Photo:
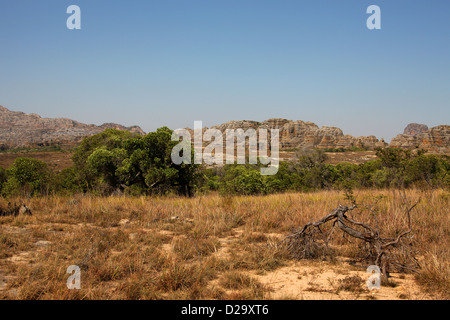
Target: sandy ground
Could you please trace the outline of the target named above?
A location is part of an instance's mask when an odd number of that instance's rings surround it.
[[[391,279],[396,285],[396,287],[390,287],[382,286],[378,289],[369,290],[365,282],[370,276],[370,274],[360,270],[354,270],[354,267],[346,263],[341,263],[335,265],[325,262],[296,261],[287,266],[263,275],[253,275],[257,278],[264,284],[269,285],[272,289],[271,297],[274,299],[329,300],[349,300],[360,299],[395,300],[410,299],[414,300],[431,299],[433,298],[428,296],[415,284],[414,275],[409,275],[391,274]],[[362,284],[357,289],[347,290],[339,289],[341,281],[358,275],[362,280]]]

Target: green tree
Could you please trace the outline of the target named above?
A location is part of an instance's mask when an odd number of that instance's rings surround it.
[[[375,159],[377,160],[371,160],[364,163],[358,165],[358,168],[355,177],[359,186],[360,187],[367,188],[374,187],[374,175],[376,171],[381,169],[383,168],[382,163],[380,159]]]
[[[234,164],[232,165],[228,165],[226,169],[226,174],[224,180],[224,191],[229,194],[250,195],[262,194],[266,193],[266,189],[265,176],[261,175],[259,168],[255,166],[249,165],[240,165]]]
[[[334,166],[329,166],[328,168],[330,173],[330,182],[333,183],[333,186],[339,189],[346,189],[355,187],[359,183],[357,178],[359,169],[358,165],[350,163],[344,163],[340,163]]]
[[[108,129],[98,134],[84,138],[80,144],[76,149],[72,158],[77,175],[81,181],[84,181],[85,187],[85,191],[99,189],[104,189],[108,192],[120,186],[120,181],[116,176],[116,170],[121,166],[120,162],[124,160],[126,151],[124,149],[124,145],[127,140],[140,137],[139,135],[124,131],[113,129]]]
[[[382,176],[385,181],[386,186],[390,186],[402,188],[406,186],[405,177],[405,171],[407,163],[409,162],[413,155],[412,155],[411,151],[399,148],[377,148],[376,154],[380,160],[383,168],[383,172],[378,172],[377,175],[378,178]],[[424,152],[420,151],[420,155]]]
[[[448,161],[445,160],[445,158],[434,155],[427,155],[423,154],[414,158],[406,164],[405,173],[405,178],[408,183],[412,183],[422,181],[426,183],[430,187],[434,187],[445,186],[446,182],[445,178],[448,176]]]
[[[289,164],[286,162],[280,162],[278,170],[275,175],[271,175],[265,176],[265,180],[266,190],[267,193],[281,192],[295,189],[294,188],[293,183],[293,177],[289,169]]]
[[[96,176],[101,185],[103,183],[113,190],[114,190],[120,187],[120,180],[116,172],[122,164],[123,160],[127,158],[126,149],[116,148],[107,151],[106,147],[99,147],[92,152],[87,159],[87,170],[95,176]]]
[[[319,189],[327,187],[330,187],[330,180],[332,179],[333,173],[325,162],[327,158],[326,154],[321,150],[317,149],[305,149],[298,152],[297,151],[295,164],[291,169],[297,174],[299,175],[300,184],[305,191],[313,189]]]
[[[7,170],[1,167],[0,168],[0,193],[2,192],[4,184],[7,182]]]
[[[52,173],[48,168],[45,162],[31,158],[22,157],[16,159],[8,171],[8,179],[4,187],[6,194],[11,195],[19,194],[37,195],[44,195],[49,193],[51,187]]]
[[[102,133],[85,139],[77,149],[73,158],[76,168],[83,180],[85,180],[90,189],[96,189],[105,194],[117,189],[138,193],[153,194],[151,193],[163,194],[173,191],[188,196],[193,195],[198,175],[199,164],[174,164],[171,158],[172,148],[179,143],[171,140],[173,131],[166,127],[162,127],[144,136],[134,135],[127,132],[110,129]],[[193,151],[190,158],[193,159]]]
[[[176,164],[172,162],[171,155],[172,149],[179,143],[171,139],[173,131],[166,127],[161,127],[155,132],[150,132],[146,136],[132,139],[126,141],[124,147],[127,152],[128,156],[122,163],[122,165],[118,170],[119,175],[126,185],[133,185],[149,193],[153,193],[164,194],[172,190],[186,196],[192,196],[199,176],[199,165],[193,163],[194,155],[193,150],[191,150],[191,164]]]
[[[73,193],[83,192],[87,190],[87,185],[80,177],[77,170],[72,166],[64,169],[55,176],[55,188],[58,193],[69,194],[75,194]]]

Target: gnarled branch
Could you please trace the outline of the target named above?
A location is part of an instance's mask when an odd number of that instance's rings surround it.
[[[314,257],[321,247],[317,244],[316,229],[322,234],[320,226],[330,221],[333,221],[332,233],[336,224],[345,234],[363,241],[369,244],[369,256],[373,256],[375,264],[381,267],[383,275],[388,277],[388,267],[390,263],[399,264],[394,261],[390,262],[387,255],[389,249],[398,245],[403,237],[412,232],[412,227],[410,214],[419,202],[419,200],[410,207],[407,201],[405,196],[404,201],[408,206],[406,212],[408,220],[408,225],[409,229],[401,233],[395,238],[381,238],[379,231],[367,224],[353,220],[347,217],[346,213],[357,208],[356,204],[349,206],[340,206],[324,217],[317,221],[307,223],[302,228],[283,239],[280,244],[286,244],[293,257],[298,259]],[[331,237],[331,233],[324,242],[327,246]],[[364,231],[360,231],[351,226],[363,227]]]

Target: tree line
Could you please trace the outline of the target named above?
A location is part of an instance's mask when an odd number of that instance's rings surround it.
[[[450,188],[450,157],[445,155],[430,155],[421,150],[413,151],[395,148],[377,149],[377,159],[360,164],[344,163],[334,165],[326,163],[327,157],[324,151],[318,150],[299,150],[291,161],[281,161],[277,174],[270,176],[260,175],[261,164],[249,165],[227,164],[220,167],[207,168],[200,165],[174,164],[171,159],[171,151],[178,142],[171,140],[173,130],[163,127],[144,136],[113,129],[108,129],[101,133],[85,138],[75,150],[73,157],[73,166],[56,173],[49,169],[45,162],[31,158],[17,158],[9,169],[0,168],[0,191],[3,197],[18,196],[38,196],[54,194],[64,194],[87,193],[98,195],[110,195],[115,193],[131,195],[158,195],[175,194],[192,197],[195,193],[219,192],[223,194],[252,195],[296,191],[304,192],[327,189],[370,188],[402,188],[415,187],[438,188]]]

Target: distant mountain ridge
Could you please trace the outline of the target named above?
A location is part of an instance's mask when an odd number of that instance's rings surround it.
[[[126,127],[122,125],[113,123],[106,123],[100,126],[92,124],[86,124],[66,118],[44,118],[34,113],[28,114],[16,111],[12,111],[0,105],[0,147],[4,149],[9,148],[28,147],[51,146],[55,145],[64,146],[72,146],[78,144],[84,137],[93,135],[101,132],[109,128],[123,130],[139,134],[144,136],[145,132],[140,127],[136,126]]]
[[[373,150],[378,147],[397,147],[409,149],[419,148],[438,153],[450,153],[450,125],[437,126],[429,129],[425,124],[408,124],[403,133],[398,135],[388,144],[383,139],[379,140],[374,136],[366,136],[356,137],[346,134],[339,128],[327,126],[319,127],[312,122],[296,121],[284,119],[270,119],[262,122],[252,121],[231,121],[211,127],[225,133],[227,129],[280,129],[280,149],[299,148],[361,148]],[[11,111],[0,105],[0,148],[5,149],[23,147],[54,146],[75,146],[85,137],[99,133],[109,128],[123,130],[142,135],[146,133],[138,126],[126,127],[122,125],[113,123],[106,123],[99,126],[92,124],[85,124],[66,118],[44,118],[34,113],[28,114],[21,112]]]

